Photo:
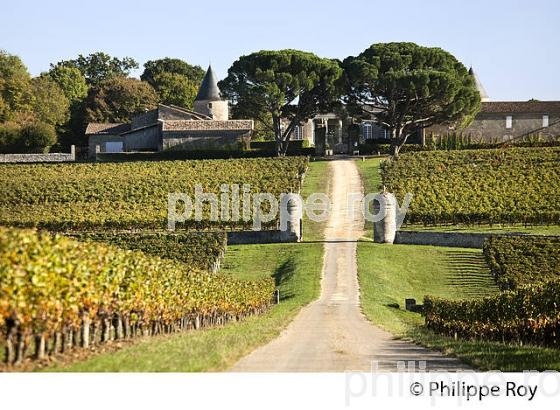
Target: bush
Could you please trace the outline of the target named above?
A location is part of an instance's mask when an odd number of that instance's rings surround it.
[[[45,153],[49,151],[50,147],[56,143],[56,132],[54,126],[41,122],[36,122],[34,123],[27,124],[22,127],[20,133],[20,144],[26,153]]]
[[[0,153],[10,153],[17,152],[17,146],[20,136],[20,128],[17,124],[13,123],[5,123],[0,125]]]
[[[496,236],[488,239],[484,244],[483,251],[487,262],[498,285],[502,290],[509,289],[514,289],[518,286],[560,279],[560,237],[512,236]]]

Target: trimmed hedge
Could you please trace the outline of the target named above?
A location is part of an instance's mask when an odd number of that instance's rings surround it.
[[[483,250],[486,261],[498,285],[502,290],[515,288],[521,285],[532,284],[550,280],[560,279],[560,237],[516,236],[492,236],[484,243]]]

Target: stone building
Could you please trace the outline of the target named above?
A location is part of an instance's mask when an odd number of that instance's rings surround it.
[[[485,89],[472,67],[469,72],[474,78],[481,97],[481,109],[469,126],[463,129],[454,129],[446,125],[438,125],[423,129],[419,129],[417,133],[409,138],[409,142],[423,144],[432,136],[442,136],[457,132],[470,137],[472,142],[492,143],[521,138],[529,135],[547,138],[560,136],[560,101],[491,101]],[[373,119],[358,122],[351,118],[333,113],[319,115],[296,128],[292,137],[295,141],[299,139],[308,141],[312,145],[317,145],[324,132],[326,145],[336,153],[351,153],[356,146],[370,141],[383,142],[389,142],[390,135],[386,129],[377,125]]]
[[[467,127],[460,129],[454,129],[448,126],[434,126],[423,130],[424,140],[428,139],[432,136],[440,136],[452,133],[461,133],[475,143],[491,143],[522,139],[526,137],[539,137],[543,139],[560,136],[560,101],[540,101],[536,100],[522,101],[491,101],[475,72],[470,68],[469,73],[474,76],[477,87],[481,96],[481,109],[474,119]]]
[[[111,123],[89,123],[85,132],[88,139],[88,149],[90,157],[95,157],[96,152],[121,152],[179,150],[218,150],[239,149],[248,145],[254,125],[252,120],[230,120],[228,102],[221,98],[215,74],[210,66],[203,80],[194,103],[194,109],[190,110],[177,106],[160,104],[154,109],[133,117],[130,123],[117,124]]]

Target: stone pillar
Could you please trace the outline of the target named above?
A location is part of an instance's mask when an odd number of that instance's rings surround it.
[[[75,145],[71,145],[70,149],[71,159],[73,161],[77,160],[76,159],[76,150]]]
[[[288,201],[286,205],[286,213],[281,210],[280,215],[281,236],[283,241],[290,242],[300,242],[302,239],[302,216],[303,206],[299,195],[293,194],[288,194]]]
[[[342,137],[343,125],[342,120],[339,119],[338,122],[338,143],[341,144],[342,144]]]
[[[98,154],[101,153],[101,149],[100,145],[96,144],[98,145],[95,145],[95,158],[96,162],[98,158]]]
[[[397,204],[395,196],[391,193],[384,192],[379,194],[385,201],[374,201],[374,211],[375,215],[379,214],[384,215],[384,218],[374,223],[374,242],[379,243],[387,243],[391,244],[394,242],[396,234],[396,226]]]

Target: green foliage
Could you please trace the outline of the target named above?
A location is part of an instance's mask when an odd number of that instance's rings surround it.
[[[53,81],[47,77],[36,77],[32,80],[31,87],[33,95],[32,100],[32,109],[38,120],[55,126],[64,124],[69,118],[69,101],[60,87]]]
[[[77,67],[69,67],[60,65],[56,65],[50,69],[47,73],[43,73],[41,77],[47,77],[56,83],[62,90],[71,105],[83,100],[86,96],[88,91],[88,86],[85,77]]]
[[[32,96],[30,85],[31,79],[26,67],[18,56],[11,55],[0,49],[0,122],[15,119],[15,113],[29,110]]]
[[[123,249],[138,250],[146,254],[168,259],[173,259],[199,269],[210,271],[216,271],[226,252],[227,241],[225,232],[134,232],[104,231],[102,232],[75,232],[66,234],[82,241],[86,240],[107,243]]]
[[[50,147],[56,143],[56,131],[52,125],[42,122],[35,121],[21,125],[14,123],[8,123],[0,124],[0,153],[41,153],[48,152]]]
[[[560,279],[560,237],[518,236],[493,236],[484,243],[484,255],[493,275],[501,289],[514,289],[519,286]]]
[[[150,60],[144,64],[144,71],[140,77],[142,81],[146,81],[155,88],[157,88],[158,81],[157,77],[163,74],[177,74],[185,78],[195,85],[198,88],[202,80],[205,73],[201,67],[197,65],[193,66],[182,60],[173,58],[162,58],[164,59]]]
[[[166,228],[168,193],[178,192],[185,193],[193,197],[195,185],[200,184],[205,192],[220,193],[220,184],[249,184],[252,192],[268,192],[276,196],[282,193],[299,192],[302,175],[307,167],[307,157],[291,157],[287,158],[270,158],[223,160],[103,163],[47,164],[5,164],[0,175],[0,224],[27,226],[40,226],[60,230],[70,227],[79,228],[140,228],[145,227]],[[178,228],[202,229],[224,227],[235,229],[251,227],[251,221],[243,222],[209,221],[209,207],[204,207],[203,221],[198,222],[191,220],[178,224]],[[278,221],[274,220],[262,225],[266,227],[275,227]]]
[[[428,297],[424,298],[424,311],[427,327],[438,333],[470,339],[503,341],[503,342],[526,343],[554,347],[560,347],[560,288],[560,281],[552,281],[541,285],[520,287],[513,291],[506,291],[496,296],[477,300],[453,301],[438,298]]]
[[[103,81],[117,77],[127,77],[132,69],[139,68],[138,64],[134,59],[127,57],[120,59],[116,57],[112,57],[105,53],[101,52],[96,52],[87,56],[79,55],[77,59],[61,61],[55,64],[51,64],[51,69],[57,69],[60,67],[65,67],[76,68],[82,73],[86,80],[88,85],[93,86],[97,85]]]
[[[295,126],[321,112],[330,110],[340,94],[336,83],[343,72],[335,61],[321,58],[311,53],[294,50],[281,50],[277,51],[260,51],[239,58],[228,70],[228,77],[219,83],[220,89],[224,95],[232,100],[238,113],[254,118],[266,126],[271,126],[277,145],[278,155],[284,155]],[[282,127],[281,120],[286,121],[286,126]],[[273,117],[270,123],[268,116]]]
[[[461,62],[449,53],[439,48],[431,48],[419,46],[413,43],[381,43],[372,45],[356,57],[347,57],[342,64],[345,71],[346,100],[351,113],[374,119],[378,124],[391,130],[393,154],[398,155],[399,149],[418,128],[438,124],[452,123],[458,124],[478,112],[480,105],[480,97],[473,78]]]
[[[192,109],[198,90],[198,85],[181,74],[164,72],[155,76],[153,83],[154,88],[158,95],[160,102],[170,105],[175,105],[189,109]]]
[[[513,148],[502,150],[481,150],[407,153],[397,160],[389,161],[382,164],[383,184],[401,200],[408,193],[412,193],[413,197],[405,221],[409,223],[438,224],[512,223],[555,224],[560,223],[560,211],[558,207],[560,200],[560,168],[558,164],[560,157],[560,148]]]
[[[25,124],[20,130],[20,135],[18,144],[21,148],[20,152],[31,153],[44,153],[48,152],[50,147],[56,143],[56,133],[55,129],[51,124],[39,122]]]
[[[91,88],[88,94],[85,104],[85,108],[86,122],[112,122],[117,123],[130,121],[134,116],[156,107],[158,101],[158,97],[154,89],[147,83],[136,79],[120,77],[115,77],[100,83],[96,86]]]
[[[130,327],[152,328],[152,334],[173,330],[191,327],[196,317],[215,323],[223,323],[227,320],[261,312],[270,304],[275,282],[270,278],[252,282],[237,280],[230,276],[209,274],[170,260],[146,256],[141,252],[125,251],[101,244],[81,243],[71,239],[34,231],[0,228],[0,324],[8,344],[13,344],[14,329],[21,335],[33,335],[48,338],[67,329],[77,329],[92,322],[96,328],[107,321],[122,321],[131,337]]]
[[[18,124],[11,122],[0,123],[0,153],[10,153],[17,152],[17,148],[19,140],[21,127]]]

